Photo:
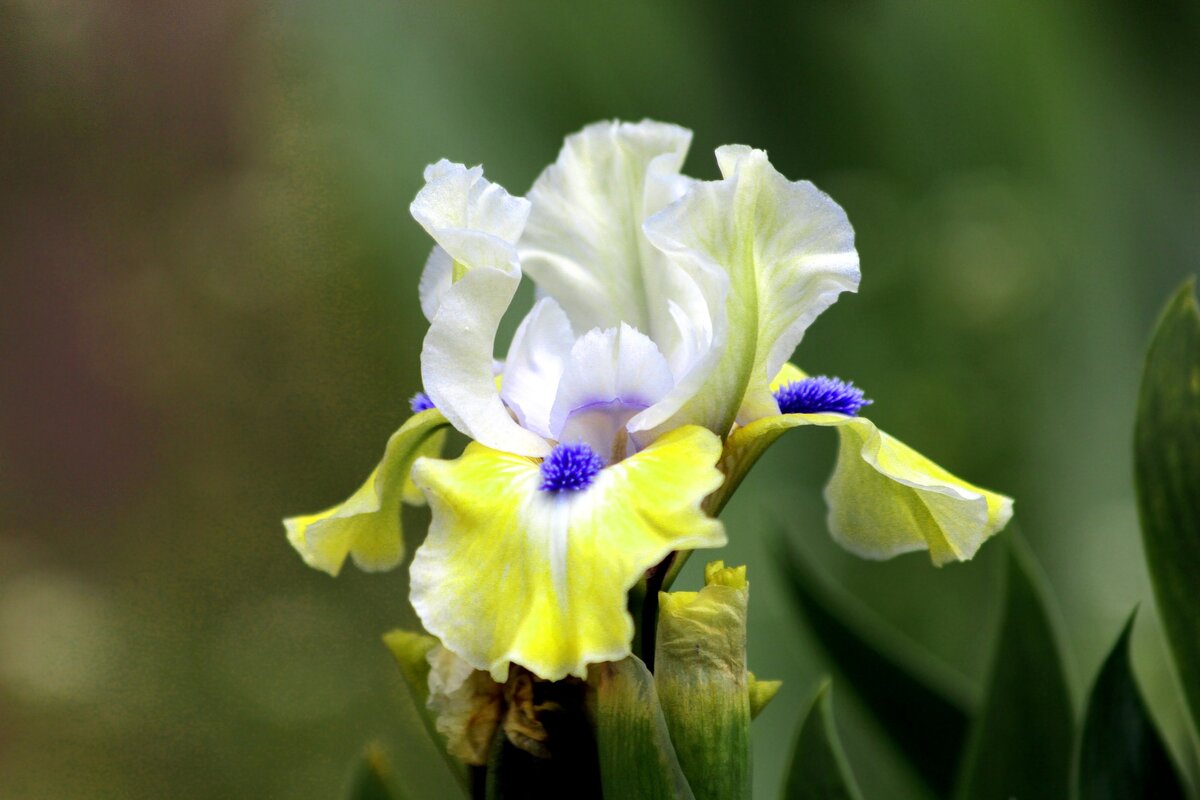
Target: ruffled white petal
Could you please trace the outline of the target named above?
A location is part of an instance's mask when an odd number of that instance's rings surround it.
[[[511,260],[506,248],[499,250],[493,245],[497,242],[511,247],[520,237],[529,215],[530,205],[527,200],[510,195],[504,188],[485,179],[480,166],[470,168],[443,159],[425,169],[426,184],[409,207],[412,215],[464,270],[482,267],[498,267]]]
[[[516,331],[503,369],[501,396],[524,427],[547,438],[553,438],[550,422],[551,410],[565,363],[575,341],[570,324],[564,312],[552,298],[544,298],[536,302]]]
[[[453,261],[447,252],[439,246],[435,246],[428,257],[419,282],[418,291],[422,311],[427,320],[432,322],[441,303],[442,298],[452,285]]]
[[[426,184],[412,204],[412,214],[447,253],[452,262],[452,285],[443,292],[424,343],[421,359],[423,384],[433,403],[459,431],[493,448],[528,456],[542,456],[550,449],[543,438],[521,427],[511,416],[500,398],[493,376],[494,341],[497,328],[514,295],[521,276],[515,245],[529,211],[529,204],[484,179],[482,170],[442,161],[426,169]]]
[[[660,343],[673,334],[674,323],[668,311],[670,266],[643,236],[642,222],[682,194],[688,182],[678,174],[691,140],[691,131],[672,125],[645,121],[638,123],[607,122],[594,124],[567,138],[555,164],[543,171],[528,195],[534,207],[520,244],[522,266],[540,287],[559,301],[577,331],[613,327],[625,321]]]
[[[721,350],[716,366],[703,375],[702,387],[665,422],[650,418],[635,420],[635,427],[661,430],[687,423],[701,424],[724,435],[736,418],[743,423],[778,412],[768,382],[799,342],[808,325],[844,291],[856,290],[860,276],[852,229],[842,209],[809,182],[790,182],[770,165],[764,152],[738,146],[722,147],[716,153],[724,178],[719,181],[694,183],[684,197],[646,222],[648,239],[702,283],[715,273],[724,273],[730,282],[724,304],[714,315],[714,350]]]

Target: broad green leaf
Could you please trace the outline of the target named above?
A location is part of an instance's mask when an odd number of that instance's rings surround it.
[[[591,702],[603,790],[606,797],[634,800],[691,800],[694,796],[679,765],[659,702],[653,677],[640,659],[631,656],[622,660],[593,666],[588,680],[592,689]]]
[[[969,723],[969,709],[975,705],[970,686],[918,647],[884,625],[853,599],[829,587],[816,570],[794,549],[777,559],[784,567],[792,594],[807,620],[810,628],[835,664],[926,784],[937,794],[945,797],[953,788],[960,752],[958,743],[964,741]]]
[[[796,741],[783,797],[787,800],[861,800],[861,794],[853,777],[837,736],[833,718],[831,681],[825,680],[819,688],[809,711],[802,723]]]
[[[362,758],[353,775],[349,789],[345,796],[349,800],[401,800],[402,795],[393,790],[389,777],[390,770],[379,744],[370,744],[366,749]]]
[[[1074,722],[1070,695],[1064,675],[1059,638],[1047,611],[1047,594],[1032,558],[1016,536],[1009,539],[1004,613],[983,708],[975,720],[957,795],[964,800],[1001,800],[1067,797],[1074,736]]]
[[[660,592],[654,678],[662,710],[678,760],[697,800],[737,800],[750,797],[750,734],[751,707],[746,662],[746,616],[749,590],[744,567],[725,568],[722,562],[711,562],[706,569],[706,586],[698,592]]]
[[[1077,800],[1125,800],[1129,798],[1153,798],[1157,800],[1182,800],[1185,794],[1162,740],[1148,713],[1138,690],[1130,659],[1130,640],[1136,612],[1131,615],[1115,645],[1103,664],[1089,698],[1082,736],[1077,773]]]
[[[395,658],[402,674],[409,696],[431,742],[445,761],[451,773],[464,788],[468,785],[468,775],[465,765],[447,752],[445,739],[437,732],[435,719],[427,704],[429,694],[428,679],[430,668],[426,656],[437,643],[435,638],[425,634],[396,629],[384,634],[383,641]]]
[[[1189,280],[1174,296],[1159,321],[1147,355],[1140,394],[1135,436],[1135,472],[1144,548],[1160,614],[1195,726],[1200,724],[1200,602],[1197,591],[1200,573],[1200,314],[1194,293],[1194,280]]]

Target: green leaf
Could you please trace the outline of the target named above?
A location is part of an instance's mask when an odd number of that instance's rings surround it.
[[[606,797],[634,800],[692,800],[693,794],[679,765],[659,702],[653,677],[640,659],[630,656],[620,661],[595,665],[588,678],[591,689],[591,715],[594,721],[603,790]]]
[[[425,709],[428,698],[428,677],[431,669],[426,657],[431,649],[437,644],[437,640],[430,635],[398,629],[394,629],[383,636],[383,641],[395,658],[404,678],[414,704],[419,709]]]
[[[965,800],[1000,800],[1068,797],[1074,726],[1071,700],[1063,670],[1059,640],[1047,610],[1047,593],[1033,560],[1017,537],[1009,538],[1004,613],[984,705],[975,721],[957,795]]]
[[[436,731],[436,721],[434,715],[427,706],[428,694],[428,679],[430,668],[426,656],[437,643],[435,638],[425,634],[396,629],[383,635],[383,641],[396,659],[413,705],[429,739],[442,757],[455,778],[464,789],[469,786],[469,778],[465,764],[448,753],[445,739]]]
[[[1200,315],[1194,295],[1194,279],[1184,283],[1168,305],[1159,321],[1146,358],[1139,400],[1135,437],[1135,473],[1144,548],[1159,611],[1195,726],[1200,724],[1200,607],[1197,597],[1197,577],[1200,573]]]
[[[968,709],[974,706],[971,689],[962,679],[875,618],[854,599],[829,587],[804,557],[793,549],[776,560],[784,566],[792,595],[808,621],[810,629],[901,752],[935,794],[947,796],[953,787],[960,753],[957,744],[965,739],[969,723]]]
[[[367,747],[361,760],[354,773],[349,790],[345,795],[348,800],[401,800],[402,796],[391,789],[389,778],[390,770],[381,747],[375,743]]]
[[[820,686],[809,711],[802,723],[796,740],[784,794],[785,800],[861,800],[861,794],[853,777],[837,736],[833,718],[831,682],[827,679]]]
[[[1128,798],[1153,798],[1157,800],[1182,800],[1185,794],[1162,740],[1147,712],[1136,683],[1130,658],[1130,641],[1136,610],[1129,618],[1118,640],[1104,662],[1090,696],[1083,731],[1077,773],[1078,800],[1124,800]]]

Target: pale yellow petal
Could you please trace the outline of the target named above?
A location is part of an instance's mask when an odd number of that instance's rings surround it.
[[[721,440],[704,429],[691,426],[674,431],[633,456],[601,471],[589,488],[575,492],[541,492],[539,461],[500,452],[474,443],[455,461],[420,459],[413,478],[429,499],[433,517],[429,535],[414,557],[411,573],[412,602],[426,629],[468,662],[503,682],[510,663],[517,663],[545,680],[558,680],[569,674],[585,678],[587,664],[620,659],[629,654],[633,623],[626,610],[626,594],[646,570],[676,550],[721,546],[725,541],[723,526],[701,512],[701,500],[718,486],[722,478],[716,466]]]
[[[389,439],[383,458],[362,486],[345,502],[319,513],[286,519],[284,523],[289,541],[309,566],[336,576],[348,555],[364,571],[383,571],[395,567],[403,559],[404,547],[400,516],[400,508],[406,482],[412,465],[424,447],[449,424],[438,410],[432,409],[414,415]]]
[[[776,415],[736,429],[727,440],[720,464],[727,481],[706,503],[711,513],[717,513],[762,453],[785,431],[798,426],[809,425],[838,428],[840,442],[837,464],[824,493],[829,507],[828,525],[835,540],[861,557],[880,559],[916,550],[928,550],[935,565],[970,559],[986,539],[1003,529],[1012,516],[1012,500],[958,478],[861,417],[828,413]],[[805,375],[788,364],[772,384],[773,388]]]
[[[444,429],[436,432],[425,441],[418,450],[417,457],[441,458],[444,449],[448,430]],[[424,506],[426,502],[424,495],[411,479],[411,475],[407,475],[404,482],[402,498],[404,503],[411,506]]]

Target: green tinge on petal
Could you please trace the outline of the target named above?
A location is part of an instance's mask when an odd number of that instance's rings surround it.
[[[764,151],[729,145],[716,150],[723,180],[694,183],[683,198],[646,222],[645,235],[677,264],[689,265],[692,274],[719,276],[727,285],[723,308],[715,309],[714,326],[723,340],[721,355],[698,392],[660,429],[687,422],[701,424],[724,435],[736,420],[745,423],[779,411],[768,384],[801,340],[806,328],[844,291],[856,291],[859,280],[859,263],[853,231],[842,208],[809,182],[791,182],[772,167]]]
[[[680,300],[669,291],[671,269],[662,253],[652,247],[641,232],[644,221],[676,198],[685,185],[679,173],[691,140],[691,132],[677,126],[645,120],[639,123],[599,122],[567,137],[555,163],[544,170],[527,194],[533,208],[519,244],[522,268],[542,289],[559,302],[578,331],[615,327],[624,321],[662,345],[674,327],[667,299]]]
[[[877,427],[867,419],[834,413],[781,415],[762,419],[734,431],[727,442],[721,464],[728,477],[718,497],[708,502],[722,505],[758,457],[786,430],[803,425],[836,427],[841,438],[836,468],[824,492],[829,509],[828,523],[834,539],[851,552],[866,558],[883,559],[907,552],[927,549],[935,565],[970,559],[986,539],[1001,530],[1012,516],[1012,499],[964,482]]]
[[[366,571],[384,571],[395,567],[403,559],[404,549],[400,515],[401,502],[412,465],[424,447],[449,424],[436,408],[412,416],[389,440],[382,459],[363,485],[345,502],[317,514],[287,518],[284,523],[289,541],[308,565],[337,576],[348,554],[360,568]]]
[[[721,446],[718,436],[692,425],[669,433],[638,453],[600,472],[591,486],[578,492],[548,493],[540,491],[540,462],[472,443],[456,461],[420,459],[412,474],[430,502],[433,517],[428,537],[416,553],[411,569],[412,602],[426,629],[475,667],[489,672],[503,683],[510,663],[519,664],[545,680],[558,680],[569,674],[585,678],[589,663],[618,660],[629,654],[634,625],[626,609],[626,594],[648,569],[676,550],[724,545],[724,526],[702,513],[701,500],[718,486],[722,476],[715,466]]]
[[[417,457],[440,458],[444,450],[448,429],[442,429],[437,431],[426,440],[418,449]],[[426,504],[425,496],[412,480],[410,473],[405,478],[403,487],[402,500],[407,505],[420,507]]]
[[[971,559],[985,540],[1003,528],[1012,516],[1012,500],[965,482],[876,427],[867,419],[853,418],[839,427],[840,443],[837,467],[824,493],[830,509],[829,524],[834,538],[851,551],[868,558],[887,558],[910,550],[928,549],[935,565]]]
[[[749,589],[744,567],[725,568],[723,562],[714,562],[706,568],[706,586],[698,592],[664,592],[659,594],[660,608],[655,661],[655,677],[660,701],[680,763],[697,799],[727,800],[750,797],[749,727],[752,713],[749,674],[746,669],[746,619]]]
[[[754,464],[775,440],[795,424],[771,425],[767,421],[779,417],[769,417],[760,425],[747,432],[746,428],[735,428],[724,448],[719,466],[726,478],[722,486],[705,501],[705,509],[714,516],[719,514]],[[785,362],[769,384],[770,392],[775,393],[784,385],[807,378],[808,374],[790,362]]]

